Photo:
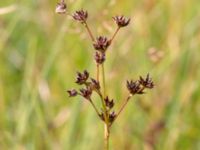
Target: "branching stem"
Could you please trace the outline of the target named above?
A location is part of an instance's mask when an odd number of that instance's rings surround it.
[[[123,104],[116,115],[115,119],[114,120],[110,126],[113,124],[113,123],[118,117],[124,109],[129,101],[131,97],[132,97],[136,94],[129,94],[129,96],[128,96]],[[139,92],[143,91],[145,89],[144,85],[140,90]]]
[[[91,99],[89,99],[89,100],[96,112],[99,117],[100,115],[100,114],[97,108]]]
[[[115,121],[124,109],[127,104],[132,96],[134,95],[130,94],[126,99],[122,106],[121,107],[116,115],[115,119]],[[114,122],[113,120],[112,124]],[[111,126],[111,125],[110,124],[110,126]]]

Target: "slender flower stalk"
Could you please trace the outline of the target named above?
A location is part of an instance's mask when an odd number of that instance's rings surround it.
[[[117,28],[112,37],[110,41],[111,44],[113,41],[120,29],[120,27],[117,27]]]
[[[89,100],[96,112],[99,117],[100,115],[100,114],[97,108],[91,99]]]
[[[121,107],[118,113],[117,114],[115,119],[117,119],[117,118],[124,109],[127,104],[132,96],[133,95],[129,95],[126,99],[124,103]]]
[[[98,82],[99,80],[99,64],[97,64],[96,67],[96,78]]]
[[[95,41],[95,39],[90,28],[89,27],[86,21],[85,20],[84,24],[87,31],[90,37],[93,42]]]
[[[120,114],[124,109],[133,95],[131,93],[126,99],[124,102],[116,115],[115,120],[117,119]],[[111,122],[113,123],[115,121]],[[112,125],[112,124],[111,124],[111,125]]]
[[[87,69],[82,72],[77,72],[75,83],[82,87],[79,89],[72,89],[67,91],[70,98],[71,97],[75,97],[79,95],[85,100],[90,102],[96,113],[101,120],[104,124],[104,142],[105,140],[104,149],[109,150],[109,143],[110,137],[111,127],[116,120],[119,116],[124,110],[131,98],[136,95],[140,95],[145,93],[144,90],[147,89],[151,89],[155,86],[149,74],[144,78],[140,76],[138,80],[134,81],[132,80],[128,80],[126,86],[129,93],[128,97],[124,101],[117,113],[113,110],[115,105],[115,101],[109,97],[107,92],[105,68],[106,54],[110,45],[112,44],[117,34],[121,28],[128,26],[130,22],[130,18],[127,18],[123,16],[116,16],[112,18],[117,26],[117,28],[113,34],[110,38],[103,36],[99,36],[95,38],[87,22],[88,16],[88,12],[83,10],[78,10],[72,15],[70,15],[74,20],[80,22],[86,29],[88,33],[95,53],[94,58],[96,65],[96,79],[92,78]],[[67,10],[67,4],[62,0],[56,5],[56,13],[61,14],[71,14]],[[97,107],[91,97],[92,97],[93,92],[97,93],[100,98],[101,102],[101,108]]]

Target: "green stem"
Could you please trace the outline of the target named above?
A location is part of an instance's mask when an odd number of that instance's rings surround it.
[[[96,75],[97,74],[96,78],[99,83],[99,64],[97,64],[97,68],[96,73],[97,71]]]
[[[105,76],[104,63],[102,65],[102,78],[103,90],[103,94],[104,94],[103,96],[105,99],[106,95],[106,89]]]
[[[126,99],[122,106],[121,107],[116,115],[116,116],[113,122],[112,123],[111,125],[110,123],[110,128],[111,126],[114,122],[119,116],[126,106],[130,99],[130,98],[134,96],[136,94],[130,94]],[[140,90],[139,92],[143,91],[145,89],[144,85]]]
[[[105,147],[105,150],[109,150],[109,140],[110,132],[109,119],[109,115],[107,110],[106,107],[104,99],[106,96],[106,88],[105,75],[104,64],[100,65],[102,66],[102,78],[103,94],[102,98],[104,105],[104,116],[105,118],[104,131]]]
[[[114,122],[124,109],[127,104],[132,96],[134,95],[130,94],[126,99],[125,101],[121,107],[116,115],[115,119],[112,123]],[[111,123],[110,127],[112,125]]]
[[[89,27],[86,21],[85,20],[84,24],[88,33],[90,37],[93,42],[95,41],[95,39],[90,28]]]
[[[105,134],[104,132],[105,144],[105,150],[109,150],[109,141],[110,133],[110,129],[109,125],[105,123],[104,126],[104,130]]]
[[[120,29],[120,27],[118,27],[114,33],[111,39],[110,43],[112,43],[112,42],[116,36],[118,32]]]
[[[100,114],[98,110],[92,100],[91,99],[89,100],[96,112],[99,117],[100,115]]]

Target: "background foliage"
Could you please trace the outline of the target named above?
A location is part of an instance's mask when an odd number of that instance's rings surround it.
[[[200,15],[199,10],[200,0],[110,0],[96,0],[90,1],[76,0],[68,0],[68,7],[71,12],[83,8],[89,11],[89,24],[96,35],[104,35],[111,36],[116,28],[111,16],[121,13],[132,18],[130,26],[121,30],[109,51],[106,66],[107,83],[110,96],[116,99],[116,109],[127,94],[125,83],[126,79],[137,79],[139,75],[145,75],[148,71],[155,81],[156,87],[143,96],[135,96],[112,129],[111,146],[114,150],[152,149],[165,150],[195,150],[200,149],[200,58],[199,50],[200,46]],[[26,149],[31,150],[36,149],[97,150],[102,150],[103,134],[103,126],[92,109],[87,102],[77,98],[70,100],[67,96],[65,91],[74,85],[74,78],[76,71],[87,69],[95,76],[95,65],[93,59],[93,50],[87,34],[82,26],[65,16],[55,14],[54,11],[57,0],[35,0],[1,0],[0,5],[0,149],[17,149],[21,150]]]

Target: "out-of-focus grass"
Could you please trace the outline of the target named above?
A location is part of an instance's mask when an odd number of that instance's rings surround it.
[[[111,142],[112,149],[117,150],[148,149],[153,149],[150,143],[154,143],[155,149],[166,150],[195,150],[200,149],[200,64],[199,50],[200,46],[200,15],[199,11],[200,1],[196,0],[164,0],[158,1],[154,0],[96,1],[71,0],[67,3],[70,11],[82,8],[88,9],[89,15],[89,24],[96,35],[104,34],[109,36],[114,32],[115,26],[111,18],[114,14],[124,14],[132,18],[131,25],[121,30],[108,53],[108,58],[106,65],[107,84],[110,96],[116,99],[116,109],[126,95],[125,81],[129,78],[135,79],[140,75],[144,75],[148,72],[152,75],[156,85],[155,89],[142,96],[138,96],[133,99],[112,129]],[[87,102],[77,98],[70,100],[65,93],[66,89],[75,86],[74,81],[75,71],[87,68],[94,75],[95,66],[93,60],[93,50],[83,27],[79,24],[63,16],[54,14],[55,1],[40,0],[28,1],[24,0],[18,1],[9,0],[0,2],[0,11],[12,5],[12,10],[7,13],[0,13],[0,140],[0,149],[62,149],[71,150],[102,149],[103,137],[103,125],[96,117],[94,112]],[[165,122],[165,127],[159,130],[158,123]]]

